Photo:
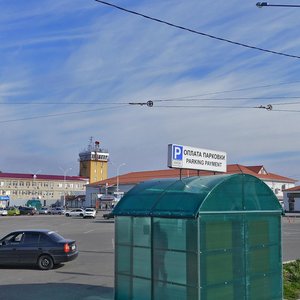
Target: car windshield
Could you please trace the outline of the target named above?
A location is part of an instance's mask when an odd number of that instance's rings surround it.
[[[88,208],[84,211],[95,211],[93,209],[89,208]]]
[[[57,233],[53,231],[51,231],[47,233],[50,238],[55,241],[58,241],[65,240],[62,236]]]

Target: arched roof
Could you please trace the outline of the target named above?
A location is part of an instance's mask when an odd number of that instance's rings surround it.
[[[198,214],[211,212],[215,213],[222,212],[226,213],[233,212],[258,211],[275,211],[281,214],[281,207],[276,197],[270,188],[262,181],[254,176],[246,174],[234,174],[230,175],[219,175],[199,177],[191,177],[180,179],[153,180],[144,182],[136,186],[127,193],[120,201],[113,211],[116,216],[147,216],[177,218],[196,218]]]

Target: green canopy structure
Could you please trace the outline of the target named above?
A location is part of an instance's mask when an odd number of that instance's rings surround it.
[[[236,299],[271,300],[282,299],[281,219],[281,207],[273,192],[264,182],[253,176],[245,174],[234,174],[178,179],[154,180],[139,184],[127,193],[114,209],[115,223],[115,299],[153,300],[160,299],[200,300]]]

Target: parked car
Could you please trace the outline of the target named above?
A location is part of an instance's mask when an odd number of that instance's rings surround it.
[[[103,214],[103,218],[105,219],[109,219],[114,218],[114,214],[111,212]]]
[[[4,208],[0,207],[0,215],[3,216],[7,216],[8,214],[7,210]]]
[[[22,264],[27,265],[36,265],[39,269],[44,270],[52,269],[54,265],[73,260],[78,256],[78,250],[75,240],[66,239],[54,231],[44,230],[19,230],[10,233],[0,240],[0,265],[18,265]]]
[[[93,208],[85,208],[84,215],[83,217],[86,218],[90,218],[88,217],[93,218],[97,217],[96,216],[96,212],[97,213],[95,209]]]
[[[36,213],[36,209],[32,207],[24,207],[20,206],[19,209],[21,215],[35,215]]]
[[[48,214],[51,214],[51,212],[49,208],[47,207],[41,207],[38,211],[39,214],[46,214],[44,215]]]
[[[7,215],[9,216],[13,216],[20,215],[20,212],[18,208],[14,207],[9,207],[7,210]]]
[[[72,217],[76,216],[79,217],[83,217],[85,212],[83,209],[79,208],[75,208],[75,209],[68,210],[65,212],[65,216],[68,217]]]
[[[61,207],[55,207],[50,210],[51,214],[56,214],[61,215],[65,214],[65,209]]]

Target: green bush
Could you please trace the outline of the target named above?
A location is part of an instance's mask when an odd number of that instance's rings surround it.
[[[297,260],[283,265],[283,275],[284,295],[284,299],[290,300],[294,300],[299,299],[300,295],[300,260]]]

